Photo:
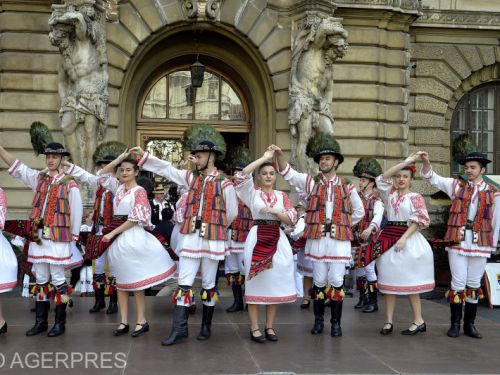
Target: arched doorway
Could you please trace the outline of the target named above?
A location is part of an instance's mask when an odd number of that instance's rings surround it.
[[[247,144],[256,155],[263,151],[267,145],[275,141],[276,133],[275,121],[276,113],[275,99],[271,77],[267,67],[259,52],[248,39],[241,37],[234,29],[208,24],[200,24],[196,30],[190,25],[181,25],[166,28],[156,35],[152,35],[138,50],[136,55],[125,71],[120,92],[119,116],[120,120],[120,138],[129,144],[144,144],[144,140],[155,138],[179,139],[185,127],[200,122],[212,124],[219,129],[231,144],[235,142]],[[216,84],[214,80],[218,80],[219,112],[213,112],[206,118],[196,119],[196,104],[190,109],[192,118],[173,118],[165,107],[165,116],[160,119],[145,118],[143,111],[145,102],[153,87],[157,87],[160,92],[165,86],[165,106],[172,105],[167,96],[171,76],[180,82],[188,76],[181,77],[183,73],[197,58],[206,66],[208,75],[207,86],[200,91],[207,97],[216,93]],[[243,116],[237,119],[224,116],[224,103],[221,99],[223,86],[231,90],[241,103]],[[184,90],[184,105],[188,101]],[[164,85],[160,86],[163,78]]]

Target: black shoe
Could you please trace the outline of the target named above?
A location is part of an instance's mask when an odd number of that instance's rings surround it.
[[[89,310],[89,313],[96,313],[106,308],[104,292],[104,288],[103,287],[99,287],[95,292],[95,303],[93,307]]]
[[[252,341],[259,343],[265,343],[266,339],[262,333],[260,336],[256,336],[252,333],[259,331],[260,331],[258,328],[250,332],[250,336]]]
[[[324,326],[324,317],[325,305],[324,300],[313,300],[313,310],[315,319],[313,328],[311,329],[311,333],[314,334],[320,334],[323,332]]]
[[[278,338],[273,328],[266,328],[265,331],[265,336],[266,340],[275,342],[278,341]],[[269,331],[271,331],[274,333],[269,333]]]
[[[450,311],[451,319],[450,317],[451,325],[447,332],[447,336],[450,337],[454,338],[459,337],[460,333],[460,327],[462,316],[462,310],[463,308],[462,303],[451,303],[450,306]]]
[[[108,307],[106,311],[106,314],[114,314],[118,312],[117,293],[116,289],[110,297],[110,299]]]
[[[464,324],[463,326],[464,330],[464,334],[470,337],[480,339],[483,337],[476,328],[474,322],[476,317],[477,307],[477,303],[472,303],[466,302],[464,310]]]
[[[360,309],[365,307],[368,303],[368,297],[365,291],[363,290],[364,291],[360,291],[360,294],[358,302],[354,307],[356,309]]]
[[[393,324],[388,322],[387,322],[381,330],[380,333],[382,335],[388,335],[392,333],[393,331]],[[390,328],[385,328],[386,325],[390,325]]]
[[[56,305],[55,312],[55,323],[51,330],[48,333],[48,337],[56,337],[61,335],[65,332],[66,314],[66,310],[67,304],[63,303],[58,304],[60,305]]]
[[[113,335],[116,336],[120,336],[125,334],[129,332],[129,325],[124,323],[120,323],[119,328],[118,328],[113,331]],[[121,327],[123,328],[120,328]]]
[[[413,330],[411,330],[410,328],[402,331],[401,332],[402,335],[408,335],[413,336],[420,332],[426,332],[426,324],[424,321],[422,324],[418,325],[415,323],[412,324],[412,326],[414,325],[417,327]]]
[[[304,299],[301,304],[300,307],[302,309],[309,309],[311,303],[309,299]]]
[[[176,305],[173,312],[173,323],[171,332],[168,338],[162,340],[161,344],[165,346],[176,344],[180,339],[188,337],[188,325],[189,307]]]
[[[47,331],[48,327],[48,313],[50,305],[50,301],[36,301],[35,310],[36,308],[36,320],[35,324],[31,329],[26,332],[26,336],[33,336],[41,333]]]
[[[242,286],[240,285],[232,285],[232,290],[234,298],[234,302],[233,303],[230,307],[226,309],[226,312],[230,313],[244,310],[243,295]]]
[[[136,325],[138,325],[142,327],[138,330],[133,330],[135,331],[131,333],[132,338],[133,337],[137,337],[149,331],[149,324],[146,322],[142,324],[137,323]]]
[[[370,290],[368,293],[368,303],[364,309],[361,311],[364,313],[372,313],[378,311],[378,303],[377,298],[378,300],[377,292],[378,294],[377,289],[374,285],[370,285]]]
[[[7,323],[5,320],[4,323],[2,326],[1,328],[0,326],[0,334],[7,333],[8,328]]]
[[[341,324],[342,308],[343,302],[339,301],[331,301],[331,324],[332,322],[331,331],[331,336],[334,337],[338,337],[342,336],[342,332],[340,322]]]
[[[215,307],[216,306],[209,306],[203,305],[203,310],[202,323],[199,335],[197,337],[198,340],[205,340],[211,337],[211,326],[213,314]]]

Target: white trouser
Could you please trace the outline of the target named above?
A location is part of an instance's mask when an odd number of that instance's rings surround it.
[[[231,253],[225,257],[225,274],[232,274],[239,273],[244,275],[245,270],[243,264],[244,254],[245,253],[242,252],[238,253]]]
[[[180,256],[179,261],[179,272],[178,285],[192,287],[196,275],[201,264],[202,284],[202,288],[208,290],[214,288],[218,267],[219,261],[206,258],[192,258]],[[176,304],[184,306],[190,306],[184,303],[184,299],[178,299]],[[204,301],[203,303],[208,306],[215,306],[215,302],[212,298],[211,302]]]
[[[479,288],[481,284],[481,279],[485,271],[487,261],[487,257],[465,256],[452,252],[448,252],[448,256],[451,273],[452,274],[451,289],[455,291],[463,291],[466,287],[475,288]],[[465,302],[476,303],[479,302],[467,297]]]
[[[47,284],[50,280],[53,286],[59,286],[67,282],[66,281],[64,265],[57,265],[46,263],[34,263],[33,266],[35,272],[36,278],[36,283],[39,285]]]
[[[105,272],[105,267],[106,261],[108,264],[109,272],[109,276],[114,277],[115,275],[113,266],[111,260],[108,256],[108,251],[106,250],[99,258],[95,260],[95,274],[104,274]]]
[[[304,297],[303,278],[302,274],[299,273],[297,268],[298,262],[298,257],[296,253],[294,256],[294,267],[295,279],[296,293],[298,298],[302,298]]]
[[[377,275],[375,271],[375,268],[376,262],[374,261],[362,268],[357,268],[356,271],[356,277],[358,278],[362,277],[366,277],[367,281],[369,282],[373,282],[377,281]]]
[[[345,263],[325,262],[319,262],[313,261],[313,277],[314,285],[321,288],[326,287],[328,283],[333,286],[338,288],[342,286],[344,282],[345,268]]]

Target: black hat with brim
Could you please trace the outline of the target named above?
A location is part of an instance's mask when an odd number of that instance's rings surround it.
[[[320,157],[323,155],[333,155],[339,162],[339,166],[344,160],[344,158],[342,154],[338,152],[333,148],[324,148],[317,152],[313,159],[316,163],[319,163]]]
[[[96,161],[96,163],[97,165],[102,164],[108,164],[112,162],[115,158],[113,155],[106,155],[101,159]]]
[[[70,153],[66,150],[62,144],[54,142],[48,144],[47,145],[44,150],[43,154],[47,155],[48,154],[55,154],[65,156],[70,156]]]
[[[213,152],[217,155],[222,155],[221,151],[217,149],[216,145],[213,142],[209,141],[202,141],[197,144],[195,148],[191,150],[191,154],[194,154],[198,152]]]
[[[461,165],[465,165],[466,162],[472,161],[476,161],[484,165],[491,163],[491,160],[487,159],[484,154],[483,154],[479,152],[471,152],[466,156],[459,161],[460,166]]]

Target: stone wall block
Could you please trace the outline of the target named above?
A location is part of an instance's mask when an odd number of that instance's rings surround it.
[[[468,64],[471,68],[471,71],[476,71],[482,68],[483,67],[483,63],[481,60],[478,49],[474,46],[457,46],[458,49],[464,57]]]
[[[486,66],[495,64],[496,60],[495,55],[495,47],[491,46],[480,46],[476,47],[479,52],[482,61]]]
[[[168,24],[170,24],[181,21],[185,20],[185,15],[184,11],[182,7],[182,2],[178,0],[158,0],[158,3],[161,8],[163,12],[162,18],[166,19]]]
[[[288,132],[290,128],[288,121],[288,112],[287,110],[283,110],[281,111],[276,111],[276,120],[275,124],[276,130],[284,130]]]
[[[150,31],[147,25],[143,20],[140,15],[133,6],[129,3],[125,3],[120,6],[120,21],[135,37],[140,43],[144,41],[150,34]]]
[[[441,98],[444,100],[449,100],[453,95],[453,91],[448,87],[440,82],[432,78],[423,78],[412,78],[410,88],[411,93],[415,95],[418,94],[425,94],[430,95]]]
[[[417,61],[416,74],[417,78],[421,76],[435,77],[437,78],[452,88],[455,89],[461,85],[462,81],[450,68],[447,64],[441,61]]]
[[[289,27],[284,27],[278,24],[273,30],[269,36],[263,41],[259,48],[263,58],[266,60],[277,52],[284,49],[290,49],[291,43],[291,31]]]
[[[108,83],[116,87],[121,87],[122,82],[124,77],[124,75],[123,71],[112,66],[108,66],[108,72],[109,78]]]
[[[242,32],[243,34],[247,34],[250,30],[257,19],[263,11],[267,4],[267,0],[250,0],[245,3],[244,8],[240,8],[239,12],[236,15],[236,28]]]
[[[107,23],[107,41],[113,43],[118,46],[125,51],[130,55],[134,55],[133,54],[138,45],[137,41],[121,24],[117,23]]]
[[[25,136],[32,122],[37,121],[43,122],[47,127],[53,131],[60,130],[59,123],[58,108],[51,112],[44,112],[35,114],[27,112],[0,112],[0,129],[15,129],[25,133],[24,134]]]
[[[260,46],[261,44],[278,22],[278,17],[275,11],[269,9],[265,9],[258,18],[257,22],[253,26],[248,34],[248,36],[253,43],[257,46]]]
[[[54,110],[59,109],[59,95],[55,93],[34,93],[12,92],[3,92],[0,96],[0,110],[16,110],[37,111]]]
[[[289,79],[290,73],[288,72],[284,72],[282,73],[276,74],[272,76],[273,85],[275,91],[284,89],[288,89],[289,85]]]
[[[464,59],[462,55],[455,46],[438,44],[434,45],[426,43],[415,43],[411,49],[411,53],[412,59],[421,60],[419,59],[430,60],[445,60],[460,77],[464,79],[470,75],[471,71]],[[417,61],[417,71],[419,65],[423,62]]]
[[[126,70],[127,67],[130,60],[130,55],[129,55],[116,47],[115,45],[108,43],[107,46],[108,64],[113,66],[122,70]]]
[[[277,72],[281,72],[285,70],[290,69],[291,65],[291,51],[289,50],[283,50],[268,60],[268,65],[269,71],[273,74]]]
[[[432,112],[440,114],[445,114],[448,107],[448,103],[444,102],[432,97],[420,95],[415,97],[415,111],[421,111]]]
[[[0,76],[0,90],[15,90],[36,91],[57,92],[58,78],[56,74],[37,74],[23,73],[3,72]]]
[[[155,4],[155,0],[130,0],[132,4],[133,4],[140,14],[142,18],[152,31],[156,31],[162,27],[166,24],[166,19],[162,18]]]
[[[58,48],[55,47],[50,44],[47,34],[21,33],[5,32],[7,33],[0,34],[0,49],[5,51],[10,50],[36,52],[59,52]]]
[[[28,53],[10,52],[3,52],[0,61],[0,70],[15,71],[20,71],[24,72],[29,71],[40,73],[40,72],[57,73],[60,60],[60,56],[55,54]]]
[[[432,114],[419,112],[409,112],[409,124],[410,128],[418,128],[422,127],[429,128],[445,128],[445,119],[443,115]],[[430,131],[432,130],[427,130]]]
[[[275,97],[276,107],[277,110],[288,109],[288,90],[283,90],[285,91],[280,91],[275,93]]]
[[[229,1],[223,1],[221,5],[220,14],[220,21],[224,23],[228,24],[232,26],[236,24],[236,17],[245,1],[243,0],[233,0]]]
[[[12,31],[13,30],[17,30],[27,32],[40,32],[40,31],[48,33],[49,28],[48,21],[51,14],[45,13],[36,13],[16,12],[12,12],[6,11],[0,14],[0,32],[6,30]]]

